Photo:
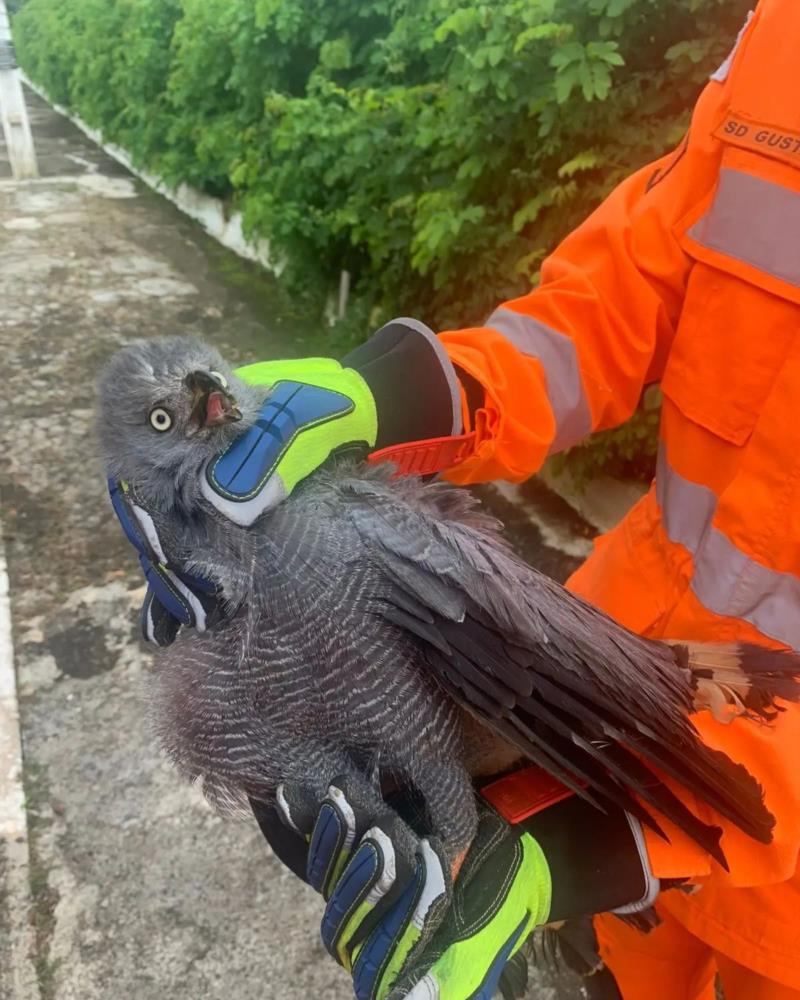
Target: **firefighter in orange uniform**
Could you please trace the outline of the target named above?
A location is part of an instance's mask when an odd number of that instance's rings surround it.
[[[660,380],[664,401],[657,474],[652,488],[570,581],[569,586],[633,630],[654,637],[749,641],[800,648],[800,423],[795,416],[800,396],[800,80],[795,59],[800,36],[800,4],[793,0],[764,0],[742,34],[731,58],[710,81],[697,105],[687,138],[675,153],[631,177],[545,262],[540,289],[498,308],[483,330],[453,331],[442,336],[453,362],[485,388],[485,404],[473,417],[479,440],[473,454],[450,474],[461,484],[502,477],[521,480],[534,473],[548,454],[579,442],[591,432],[619,425],[633,413],[645,385]],[[726,874],[677,837],[670,846],[647,838],[656,875],[691,875],[701,888],[695,894],[664,893],[657,907],[665,923],[646,937],[608,916],[596,921],[603,953],[627,1000],[712,1000],[714,966],[722,972],[728,1000],[800,997],[800,712],[785,711],[771,733],[745,724],[722,727],[701,716],[696,721],[708,742],[746,764],[761,782],[777,822],[773,844],[762,848],[727,830],[724,840],[732,870]]]
[[[379,432],[373,444],[417,472],[447,467],[450,480],[464,484],[497,479],[523,481],[538,470],[547,456],[632,416],[646,384],[661,382],[664,402],[657,475],[651,489],[570,581],[570,586],[628,627],[647,636],[800,647],[800,206],[800,1],[762,0],[731,55],[710,80],[697,105],[687,138],[675,152],[632,176],[545,262],[539,288],[498,308],[482,327],[420,337],[420,323],[393,324],[344,361],[362,374],[376,401]],[[663,891],[656,905],[662,923],[647,935],[608,915],[595,920],[601,951],[626,1000],[713,1000],[715,972],[721,975],[727,1000],[800,999],[800,711],[790,707],[770,727],[739,721],[724,727],[705,714],[695,720],[706,741],[742,763],[759,779],[776,822],[771,844],[759,845],[677,788],[691,809],[722,827],[728,873],[673,828],[670,843],[646,833],[648,862],[656,879],[686,879],[696,892]],[[408,405],[407,385],[415,386],[413,405]],[[435,368],[445,372],[435,390]],[[445,988],[441,997],[462,996]]]

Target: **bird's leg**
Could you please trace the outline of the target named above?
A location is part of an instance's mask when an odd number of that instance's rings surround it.
[[[454,882],[477,831],[478,817],[472,780],[467,770],[456,759],[444,760],[424,758],[415,761],[407,773],[409,779],[424,798],[432,833],[440,842]]]
[[[348,754],[326,748],[306,757],[301,772],[288,776],[284,787],[293,798],[292,811],[301,810],[307,824],[311,815],[315,816],[320,803],[329,796],[331,787],[341,791],[357,819],[357,835],[362,837],[368,826],[381,826],[389,831],[396,851],[413,868],[420,839],[404,819],[387,803],[382,794],[377,769],[369,775]],[[303,802],[296,800],[301,786]]]

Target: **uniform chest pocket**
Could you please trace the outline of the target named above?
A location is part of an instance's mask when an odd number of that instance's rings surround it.
[[[742,153],[738,150],[733,164],[724,161],[716,191],[682,223],[677,234],[682,246],[695,262],[690,275],[684,307],[662,383],[663,391],[687,417],[738,446],[747,441],[789,353],[800,340],[800,174],[792,170],[795,189],[743,171]]]

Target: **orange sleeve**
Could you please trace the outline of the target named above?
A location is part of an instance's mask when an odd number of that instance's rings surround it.
[[[699,98],[688,137],[675,152],[631,176],[543,263],[541,284],[528,294],[499,306],[483,327],[442,332],[441,338],[453,362],[483,386],[484,402],[471,419],[478,436],[476,452],[447,475],[453,482],[468,483],[500,478],[521,482],[539,469],[547,455],[574,445],[594,431],[617,426],[633,415],[645,385],[660,378],[680,314],[691,264],[676,237],[677,223],[716,181],[719,159],[718,142],[710,135],[718,123],[728,87],[712,81]]]
[[[709,713],[701,713],[693,719],[705,743],[744,764],[763,786],[765,804],[775,819],[771,843],[761,845],[670,779],[662,778],[692,812],[705,822],[719,826],[722,830],[721,844],[730,870],[726,872],[689,838],[667,820],[658,816],[669,842],[648,829],[644,833],[653,874],[661,878],[687,878],[722,888],[762,886],[784,882],[795,874],[798,864],[798,824],[800,820],[800,770],[794,764],[794,755],[786,752],[800,744],[800,709],[792,704],[769,726],[746,720],[737,720],[727,727],[717,723]]]

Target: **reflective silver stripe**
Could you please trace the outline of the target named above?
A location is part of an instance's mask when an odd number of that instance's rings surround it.
[[[720,252],[752,266],[770,276],[800,288],[800,193],[743,172],[725,168],[721,172],[713,202],[708,211],[688,232],[688,236],[704,247]]]
[[[548,396],[556,419],[556,434],[550,453],[562,451],[584,440],[592,431],[591,414],[581,379],[576,347],[569,337],[528,316],[501,307],[491,315],[485,325],[498,331],[525,355],[540,360],[546,375]]]
[[[673,471],[667,463],[665,447],[662,443],[659,447],[656,477],[656,497],[661,510],[665,531],[670,539],[683,545],[693,553],[697,551],[714,515],[717,504],[717,497],[710,489],[685,479]]]
[[[717,528],[711,524],[717,505],[717,498],[708,488],[684,478],[669,467],[663,443],[659,452],[656,482],[656,497],[661,509],[665,531],[672,541],[684,545],[694,556],[694,570],[691,588],[704,607],[717,614],[747,621],[765,635],[800,650],[800,577],[767,568],[740,550]]]
[[[618,908],[612,911],[616,915],[621,916],[639,913],[653,906],[660,892],[661,885],[660,879],[654,876],[647,848],[644,831],[640,820],[629,813],[625,815],[634,838],[642,869],[645,885],[642,895],[639,900]]]
[[[695,572],[692,588],[703,605],[710,610],[719,614],[742,619],[754,625],[762,634],[800,650],[800,579],[793,575],[772,570],[756,562],[734,546],[732,542],[716,528],[711,528],[695,561]]]

